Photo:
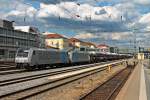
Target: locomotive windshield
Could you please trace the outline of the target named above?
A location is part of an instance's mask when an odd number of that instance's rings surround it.
[[[80,51],[85,51],[85,48],[80,48]]]
[[[22,57],[28,57],[29,50],[18,50],[17,56]]]

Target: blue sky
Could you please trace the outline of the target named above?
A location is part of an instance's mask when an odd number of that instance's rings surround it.
[[[96,6],[103,6],[101,7],[106,6],[112,6],[116,4],[115,2],[103,1],[102,2],[98,2],[97,1]]]
[[[37,9],[41,8],[40,7],[40,2],[34,2],[36,1],[31,2],[31,0],[27,0],[24,2],[31,3],[31,5]]]
[[[141,42],[137,42],[139,46],[145,46],[143,45],[149,46],[150,44],[148,40],[150,37],[150,0],[94,0],[0,0],[0,12],[2,19],[6,19],[11,21],[15,21],[16,25],[28,25],[37,27],[42,32],[54,32],[62,34],[69,38],[70,37],[74,37],[83,40],[95,42],[97,44],[103,43],[107,43],[110,45],[121,46],[125,46],[129,45],[129,41],[133,42],[134,35],[133,31],[136,27],[137,41],[143,41]]]

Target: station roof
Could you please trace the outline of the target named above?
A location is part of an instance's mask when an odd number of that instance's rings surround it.
[[[105,44],[100,44],[96,46],[99,48],[104,48],[102,47],[108,48],[109,46]]]
[[[69,42],[84,42],[76,38],[71,38],[70,37]]]
[[[55,33],[49,33],[51,34],[47,34],[46,37],[47,38],[62,38],[67,39],[67,38],[59,34]]]

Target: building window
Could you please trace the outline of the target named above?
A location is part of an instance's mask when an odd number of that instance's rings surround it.
[[[4,50],[2,49],[0,49],[0,55],[4,55]]]
[[[17,52],[14,51],[9,51],[9,58],[14,58],[15,57],[15,53]]]

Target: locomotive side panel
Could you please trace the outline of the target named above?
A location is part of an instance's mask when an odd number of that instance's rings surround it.
[[[80,62],[78,63],[83,62],[90,62],[90,58],[88,53],[83,53],[77,52],[73,52],[71,55],[71,59],[72,63],[76,63],[77,61],[77,63]]]
[[[63,51],[63,52],[60,53],[61,64],[68,64],[69,62],[69,54],[68,53]]]
[[[47,64],[52,65],[53,64],[62,63],[61,58],[61,52],[57,51],[49,50],[34,50],[32,56],[32,65],[31,63],[32,67],[34,65],[42,65]]]

